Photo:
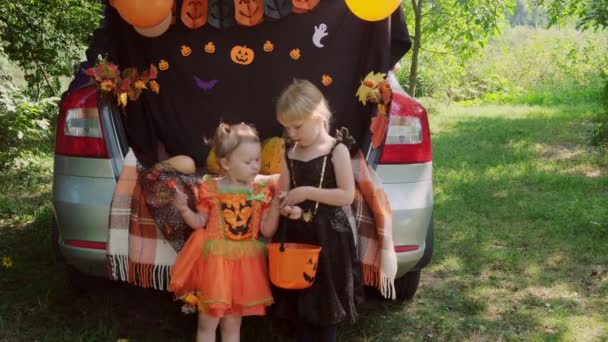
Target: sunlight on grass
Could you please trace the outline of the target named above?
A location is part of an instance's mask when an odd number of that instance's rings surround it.
[[[463,261],[458,257],[454,255],[445,258],[441,263],[436,265],[436,270],[447,271],[462,271],[464,268]]]
[[[568,333],[563,336],[566,339],[580,341],[595,341],[606,340],[608,337],[608,331],[605,326],[606,322],[606,316],[590,315],[578,315],[576,316],[571,316],[565,323]]]

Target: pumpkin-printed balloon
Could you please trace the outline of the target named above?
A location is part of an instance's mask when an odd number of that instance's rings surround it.
[[[279,137],[272,137],[265,140],[262,144],[261,168],[260,172],[265,175],[276,174],[280,173],[280,169],[281,163],[284,153],[285,144],[283,139]]]
[[[224,29],[232,27],[236,25],[235,14],[235,10],[233,0],[208,0],[208,24],[218,29]]]
[[[234,0],[235,18],[238,24],[246,26],[253,26],[258,24],[263,21],[264,9],[263,0]]]
[[[196,29],[204,25],[207,21],[207,0],[184,0],[182,4],[181,13],[181,20],[185,26],[191,29]]]
[[[317,6],[319,2],[319,0],[292,0],[292,4],[293,6],[292,11],[295,13],[303,13],[311,10]]]
[[[276,20],[284,17],[288,15],[292,12],[292,0],[264,0],[264,13],[266,17]]]
[[[245,46],[235,46],[231,49],[230,56],[232,61],[237,64],[243,65],[247,65],[252,63],[254,59],[255,55],[253,50]]]

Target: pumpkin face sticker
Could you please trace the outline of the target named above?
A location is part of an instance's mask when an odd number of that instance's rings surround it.
[[[263,51],[268,52],[272,52],[274,48],[274,46],[271,41],[266,40],[263,46]]]
[[[258,24],[263,21],[264,9],[262,0],[234,0],[235,16],[236,21],[240,24],[246,26],[253,26]]]
[[[168,70],[169,68],[169,64],[166,60],[162,59],[161,59],[158,64],[159,69],[162,71]]]
[[[298,60],[301,56],[300,49],[296,48],[297,49],[292,49],[290,52],[290,57],[295,60]]]
[[[247,65],[252,63],[255,55],[253,50],[244,46],[237,46],[232,47],[230,54],[231,59],[234,63],[242,65]]]
[[[181,20],[185,26],[191,29],[196,29],[206,24],[207,18],[207,0],[184,0],[182,5],[181,12]]]
[[[189,56],[191,53],[191,48],[189,46],[183,45],[180,47],[180,51],[183,56]]]
[[[213,42],[209,42],[205,45],[204,50],[205,52],[211,54],[215,52],[215,46]]]
[[[236,25],[235,17],[235,13],[234,9],[233,0],[208,0],[208,24],[218,29],[224,29],[232,27]]]
[[[292,12],[292,0],[265,0],[264,3],[264,13],[266,17],[276,20],[280,19],[286,16]]]

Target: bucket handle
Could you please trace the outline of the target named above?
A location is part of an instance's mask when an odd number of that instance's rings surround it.
[[[280,238],[280,243],[279,250],[280,252],[284,252],[285,251],[285,247],[284,245],[286,237],[287,223],[287,218],[283,218],[281,222],[280,231],[281,229]]]

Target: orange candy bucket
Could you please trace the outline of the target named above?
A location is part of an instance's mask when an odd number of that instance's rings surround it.
[[[293,243],[277,242],[268,244],[269,266],[269,273],[271,282],[277,287],[285,289],[304,289],[310,287],[314,283],[321,247],[316,245],[300,243]]]

